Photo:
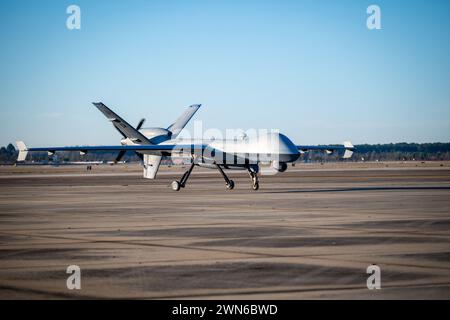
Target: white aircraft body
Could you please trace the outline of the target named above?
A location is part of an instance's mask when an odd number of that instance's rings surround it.
[[[171,125],[167,128],[142,128],[145,119],[141,120],[137,127],[133,127],[101,102],[94,104],[106,117],[123,136],[120,145],[106,146],[36,147],[28,149],[23,141],[17,141],[17,146],[19,150],[18,161],[25,161],[28,152],[47,152],[51,155],[58,151],[79,151],[82,155],[92,151],[117,151],[118,155],[115,162],[119,162],[127,151],[133,151],[141,158],[143,166],[143,177],[149,179],[155,179],[163,156],[180,157],[188,156],[193,159],[191,165],[179,181],[173,181],[171,186],[174,191],[178,191],[186,186],[187,181],[194,167],[198,166],[216,169],[221,173],[225,181],[227,189],[232,190],[234,186],[234,182],[228,178],[223,169],[230,169],[247,170],[250,176],[253,190],[259,190],[259,182],[258,175],[261,163],[271,163],[272,168],[280,173],[286,171],[288,163],[294,162],[299,158],[301,153],[311,150],[322,150],[329,154],[339,150],[344,150],[344,159],[352,156],[355,147],[350,142],[346,142],[342,145],[314,146],[296,145],[286,136],[277,132],[270,132],[254,137],[248,137],[244,136],[239,139],[229,140],[188,141],[176,138],[200,107],[200,105],[192,105]]]

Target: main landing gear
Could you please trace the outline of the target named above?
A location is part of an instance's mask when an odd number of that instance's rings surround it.
[[[187,180],[188,180],[194,167],[196,164],[193,162],[190,167],[183,175],[180,181],[173,181],[171,184],[172,189],[175,191],[180,191],[181,188],[185,188]],[[252,189],[256,191],[259,189],[259,183],[258,174],[259,168],[256,166],[247,166],[246,168],[250,176],[252,185]],[[226,188],[229,190],[233,190],[235,186],[234,181],[228,178],[228,177],[220,165],[214,164],[223,177],[225,181]]]
[[[185,188],[187,180],[188,180],[195,165],[194,161],[188,170],[188,171],[185,172],[180,181],[172,181],[171,186],[173,191],[178,191],[182,188]],[[223,170],[219,165],[215,164],[215,165],[219,171],[222,175],[226,183],[226,188],[229,190],[233,190],[235,185],[234,181],[228,178],[228,177]]]
[[[184,188],[188,179],[189,178],[191,173],[194,168],[195,164],[194,161],[193,161],[189,169],[185,172],[180,181],[173,181],[171,185],[171,186],[174,191],[178,191],[181,189],[179,188]]]
[[[215,164],[217,168],[222,175],[226,183],[226,188],[229,190],[233,190],[235,185],[233,180],[230,180],[221,167],[217,164]]]

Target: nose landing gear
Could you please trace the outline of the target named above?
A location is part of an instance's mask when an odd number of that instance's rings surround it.
[[[258,173],[251,172],[249,169],[249,173],[252,181],[252,189],[256,191],[259,190],[259,180],[257,174]]]
[[[258,189],[259,191],[259,183],[258,178],[256,173],[251,173],[252,179],[252,186],[253,190],[257,191]]]
[[[251,166],[247,167],[248,172],[251,178],[252,185],[252,189],[256,191],[259,190],[259,186],[258,171],[259,168],[257,167],[256,167]]]

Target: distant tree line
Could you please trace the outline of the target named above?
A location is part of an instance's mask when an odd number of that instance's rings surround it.
[[[415,143],[393,143],[389,144],[377,144],[373,145],[369,144],[356,145],[356,150],[352,158],[344,161],[443,161],[450,160],[450,143],[425,143],[421,144]],[[50,157],[46,152],[33,153],[27,157],[27,162],[43,163],[54,162],[64,163],[65,162],[88,161],[112,161],[117,157],[117,152],[110,152],[99,151],[95,152],[91,152],[85,155],[81,155],[77,152],[60,152]],[[299,161],[312,162],[324,162],[343,161],[340,154],[336,153],[329,155],[322,152],[307,152],[300,157]],[[8,146],[0,148],[0,164],[14,164],[17,158],[18,152],[11,143]],[[130,162],[136,162],[141,161],[134,152],[128,152],[121,161]]]
[[[4,164],[13,163],[15,162],[18,153],[15,148],[12,144],[8,144],[8,146],[0,148],[0,163]]]
[[[392,143],[388,144],[369,144],[355,145],[356,150],[352,158],[344,161],[443,161],[450,160],[450,143],[425,143],[421,144],[417,143]],[[307,153],[299,160],[308,161],[342,161],[339,154],[327,155],[320,152],[310,152],[312,153]]]

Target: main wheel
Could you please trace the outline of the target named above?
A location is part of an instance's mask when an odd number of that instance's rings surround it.
[[[235,185],[233,180],[230,180],[228,184],[226,186],[228,190],[233,190]]]
[[[255,191],[259,190],[259,183],[258,182],[253,184],[252,185],[253,190],[255,190]]]
[[[180,182],[176,181],[173,181],[171,185],[171,186],[174,192],[175,191],[179,191],[181,187]]]

